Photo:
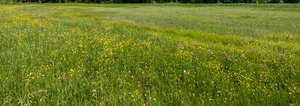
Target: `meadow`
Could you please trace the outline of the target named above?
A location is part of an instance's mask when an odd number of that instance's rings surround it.
[[[300,4],[183,4],[169,3],[167,4],[30,4],[0,5],[0,104],[12,106],[19,105],[25,106],[38,105],[73,105],[77,106],[86,105],[136,105],[140,106],[159,105],[165,106],[190,105],[207,105],[262,106],[269,105],[300,106]]]

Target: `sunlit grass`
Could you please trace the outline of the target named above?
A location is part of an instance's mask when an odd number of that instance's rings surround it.
[[[20,5],[0,6],[0,104],[7,105],[119,105],[257,105],[299,105],[300,90],[299,86],[300,54],[300,42],[299,30],[294,27],[300,26],[299,22],[294,20],[299,19],[296,11],[288,11],[284,13],[280,10],[250,6],[241,7],[237,6],[211,7],[207,5],[194,5],[190,7],[183,5],[148,5],[144,6],[126,4],[122,5],[71,4],[61,5],[46,4],[40,5]],[[275,20],[267,20],[275,17]],[[126,8],[132,6],[136,8]]]

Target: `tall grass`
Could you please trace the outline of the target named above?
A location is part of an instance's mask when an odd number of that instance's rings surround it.
[[[251,36],[250,31],[245,32],[241,31],[244,35],[235,34],[235,30],[226,30],[233,31],[231,35],[227,35],[220,31],[199,30],[188,27],[180,28],[169,25],[165,26],[159,23],[150,25],[136,18],[131,21],[125,20],[125,16],[116,20],[112,15],[119,16],[117,11],[128,11],[121,7],[116,8],[102,7],[87,7],[83,8],[79,6],[27,5],[15,5],[13,6],[0,6],[0,104],[5,105],[299,105],[300,89],[297,83],[297,73],[300,69],[300,56],[298,52],[300,48],[299,36],[294,29],[275,32],[269,35]],[[157,11],[156,8],[174,9],[183,8],[186,13],[190,12],[188,7],[167,7],[153,6],[149,12]],[[140,11],[132,11],[135,16],[145,19],[145,17],[138,15]],[[151,17],[162,23],[163,18]],[[177,16],[178,13],[166,14],[167,15]],[[150,7],[138,7],[142,10]],[[98,12],[102,9],[111,11]],[[291,16],[299,16],[296,14],[287,14]],[[193,9],[201,9],[201,7],[193,7]],[[279,23],[273,22],[277,25],[286,25]],[[223,25],[217,24],[221,30]],[[206,15],[207,18],[215,16]],[[231,7],[220,7],[226,9]],[[190,23],[191,26],[198,25]],[[265,10],[255,10],[263,12]],[[197,13],[193,11],[192,15]]]

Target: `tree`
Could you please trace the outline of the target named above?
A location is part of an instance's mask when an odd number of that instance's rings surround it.
[[[299,0],[284,0],[284,3],[299,3]]]

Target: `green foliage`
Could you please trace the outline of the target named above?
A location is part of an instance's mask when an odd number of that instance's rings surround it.
[[[269,3],[280,3],[282,1],[280,0],[270,0]]]
[[[299,3],[300,0],[284,0],[285,3]]]
[[[73,105],[77,106],[88,105],[159,105],[167,106],[180,105],[232,105],[236,106],[245,105],[259,106],[264,105],[300,105],[300,91],[299,82],[300,58],[299,13],[300,8],[298,4],[291,5],[281,4],[272,5],[262,4],[258,6],[254,4],[223,5],[163,4],[150,5],[142,4],[109,4],[105,5],[91,4],[30,4],[26,5],[0,5],[0,105],[20,105],[24,106],[37,105]]]

